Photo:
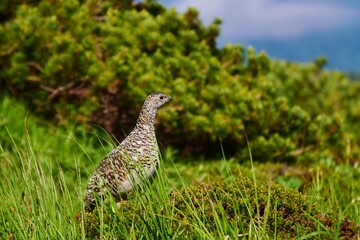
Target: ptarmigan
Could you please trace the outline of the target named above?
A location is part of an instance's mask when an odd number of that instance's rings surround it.
[[[140,112],[136,125],[132,132],[123,140],[119,146],[114,149],[103,159],[98,168],[92,175],[89,181],[85,195],[85,210],[90,211],[95,207],[95,194],[102,198],[108,190],[111,194],[117,202],[124,197],[128,191],[132,190],[135,186],[145,180],[150,179],[154,176],[155,170],[158,163],[158,147],[155,132],[154,123],[157,111],[165,103],[173,99],[169,96],[160,92],[154,92],[147,97]]]

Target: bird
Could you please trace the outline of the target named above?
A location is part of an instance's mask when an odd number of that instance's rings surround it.
[[[144,181],[153,179],[159,162],[159,151],[156,137],[154,124],[157,112],[159,108],[173,98],[161,92],[152,92],[145,100],[140,112],[135,126],[131,133],[114,149],[107,154],[100,163],[98,167],[89,179],[85,193],[84,202],[85,200],[85,209],[88,213],[96,207],[96,198],[100,197],[104,199],[108,196],[113,196],[118,204],[121,200],[126,199],[126,194],[137,186],[141,185]]]

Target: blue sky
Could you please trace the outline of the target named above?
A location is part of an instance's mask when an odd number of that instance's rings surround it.
[[[166,0],[159,0],[160,3],[167,7],[175,7],[179,12],[183,12],[190,6],[196,7],[200,13],[200,17],[205,24],[209,24],[215,17],[220,17],[223,21],[221,28],[221,34],[218,40],[219,47],[229,43],[238,43],[246,46],[253,45],[258,51],[264,50],[272,57],[294,61],[299,61],[303,62],[310,61],[319,56],[326,56],[329,61],[328,68],[360,72],[360,0],[354,0]]]

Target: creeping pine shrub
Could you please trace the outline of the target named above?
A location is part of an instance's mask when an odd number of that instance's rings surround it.
[[[197,9],[191,8],[181,15],[174,9],[166,9],[156,2],[134,3],[128,0],[116,1],[78,1],[68,0],[52,2],[41,0],[24,2],[37,4],[22,5],[6,4],[15,14],[8,20],[0,23],[0,86],[25,99],[33,108],[44,116],[62,124],[72,121],[101,125],[118,137],[131,130],[144,99],[151,91],[164,91],[176,100],[158,115],[160,135],[162,144],[172,144],[186,153],[197,151],[213,153],[212,148],[218,152],[219,140],[223,144],[225,151],[246,160],[247,153],[243,130],[247,132],[253,145],[254,157],[270,161],[315,161],[329,157],[341,161],[348,159],[354,162],[359,152],[358,145],[359,137],[349,131],[359,118],[360,99],[353,89],[356,84],[349,81],[343,74],[323,70],[325,59],[320,59],[305,65],[272,60],[263,52],[258,53],[251,47],[246,49],[239,45],[227,45],[222,48],[216,48],[216,39],[220,32],[220,20],[216,19],[208,26],[202,25]],[[351,151],[345,152],[346,147],[350,147]]]
[[[234,182],[208,183],[197,186],[184,187],[171,193],[167,201],[163,203],[156,203],[161,206],[157,209],[148,207],[154,204],[149,198],[144,202],[134,200],[134,195],[129,197],[129,201],[122,203],[120,211],[106,208],[95,209],[94,213],[86,213],[83,217],[85,228],[89,238],[98,236],[102,221],[110,229],[120,229],[128,231],[125,235],[132,231],[132,237],[154,235],[162,229],[156,223],[161,221],[170,236],[178,236],[194,238],[203,236],[222,237],[226,235],[233,236],[251,236],[252,231],[259,235],[288,239],[314,234],[327,238],[338,236],[346,238],[358,237],[360,227],[346,219],[336,219],[331,214],[322,212],[313,205],[309,203],[304,195],[292,190],[287,190],[282,186],[271,183],[254,182],[247,177],[239,177]],[[155,222],[148,219],[159,219]]]

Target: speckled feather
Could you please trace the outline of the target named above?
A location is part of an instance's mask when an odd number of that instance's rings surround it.
[[[131,133],[121,143],[118,147],[114,149],[103,159],[98,168],[92,175],[89,181],[85,195],[85,210],[92,210],[95,205],[95,200],[94,193],[103,197],[106,191],[110,191],[111,195],[118,201],[124,197],[125,193],[133,189],[136,184],[140,184],[145,179],[151,179],[154,175],[156,167],[158,164],[158,147],[155,132],[154,125],[157,109],[173,98],[160,92],[156,92],[149,95],[146,99],[140,113],[135,127]]]

